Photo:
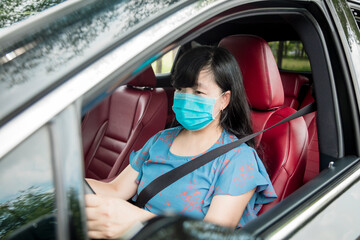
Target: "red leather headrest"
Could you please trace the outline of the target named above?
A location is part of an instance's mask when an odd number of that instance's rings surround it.
[[[234,35],[223,38],[219,44],[219,46],[227,49],[233,54],[237,61],[241,70],[243,77],[244,85],[251,107],[260,110],[270,110],[282,106],[284,102],[284,92],[280,76],[276,62],[269,46],[266,41],[259,37],[250,35]]]
[[[137,76],[128,83],[127,85],[138,87],[156,87],[157,82],[156,81],[156,77],[153,70],[151,66],[150,66]]]

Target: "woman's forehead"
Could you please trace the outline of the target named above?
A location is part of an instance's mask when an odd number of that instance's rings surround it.
[[[204,88],[209,88],[218,87],[215,81],[214,74],[209,70],[201,70],[199,74],[198,78],[195,83],[195,87]]]

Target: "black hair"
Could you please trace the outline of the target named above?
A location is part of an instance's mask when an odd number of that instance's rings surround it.
[[[221,88],[222,92],[231,91],[231,96],[229,104],[221,113],[220,120],[220,125],[228,132],[235,135],[239,139],[252,133],[252,128],[250,114],[250,109],[244,87],[241,71],[236,60],[228,50],[220,47],[206,46],[200,46],[192,49],[184,53],[177,62],[172,74],[172,84],[175,89],[191,87],[196,85],[200,71],[204,69],[209,70],[213,73],[216,84]],[[255,148],[255,143],[253,139],[247,142],[248,145]]]

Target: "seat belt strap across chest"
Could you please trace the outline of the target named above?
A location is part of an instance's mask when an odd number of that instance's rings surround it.
[[[233,149],[263,133],[264,132],[284,123],[305,115],[312,112],[316,111],[316,106],[315,101],[291,115],[270,127],[261,131],[251,134],[235,141],[222,146],[205,153],[202,155],[176,168],[171,170],[155,179],[142,190],[138,196],[136,201],[136,205],[141,208],[144,208],[145,204],[153,197],[162,190],[173,183],[202,166],[211,161]]]

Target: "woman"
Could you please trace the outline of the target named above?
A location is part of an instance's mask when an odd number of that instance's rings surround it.
[[[86,195],[86,201],[89,232],[89,236],[93,238],[114,238],[119,236],[136,222],[147,220],[166,211],[174,212],[232,228],[240,227],[255,218],[262,205],[274,200],[276,196],[263,164],[254,149],[254,140],[249,141],[208,163],[164,189],[147,203],[143,210],[126,201],[132,197],[136,200],[137,194],[155,178],[193,159],[207,151],[236,140],[252,133],[249,109],[242,81],[241,74],[235,59],[227,50],[217,47],[199,47],[185,53],[179,60],[175,68],[172,78],[175,91],[173,109],[180,126],[162,131],[154,136],[137,152],[130,155],[130,164],[115,180],[109,183],[104,183],[89,179],[88,181],[98,195]]]

